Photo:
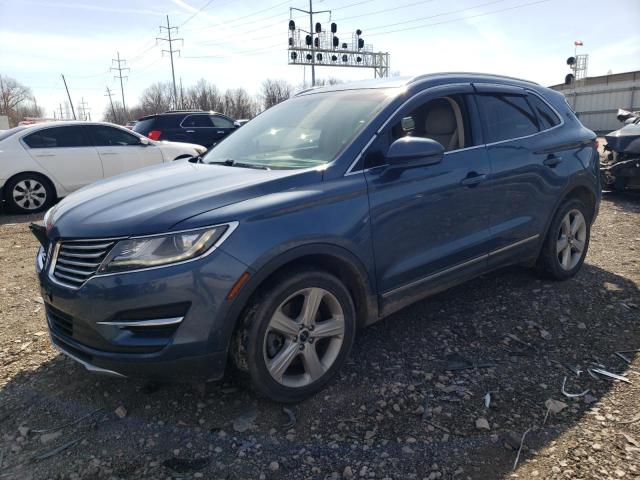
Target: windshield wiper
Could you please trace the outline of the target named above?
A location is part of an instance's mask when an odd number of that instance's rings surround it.
[[[209,162],[215,164],[245,168],[250,168],[267,170],[271,170],[269,167],[262,165],[241,162],[231,159],[227,159],[221,162]]]

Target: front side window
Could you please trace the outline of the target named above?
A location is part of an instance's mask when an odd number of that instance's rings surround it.
[[[397,93],[397,89],[366,89],[327,92],[304,95],[287,100],[267,110],[229,136],[206,154],[203,160],[206,163],[219,163],[231,160],[272,169],[292,169],[313,167],[332,162],[347,145],[351,142],[385,105],[389,103]]]
[[[90,146],[88,140],[80,126],[63,126],[59,127],[46,128],[35,132],[27,136],[22,140],[31,148],[59,148],[82,147]]]
[[[518,138],[536,133],[539,131],[536,117],[526,101],[525,97],[518,95],[504,95],[500,94],[490,95],[477,95],[477,97],[482,121],[485,127],[488,143]]]
[[[136,136],[120,129],[108,126],[100,125],[89,125],[85,127],[90,131],[95,146],[127,146],[140,145],[140,139]]]
[[[529,94],[528,97],[529,102],[536,113],[539,120],[541,130],[549,129],[560,124],[560,119],[546,103],[535,94]]]
[[[212,121],[209,115],[190,115],[185,118],[182,122],[182,127],[187,128],[196,128],[209,127],[213,127]]]
[[[211,118],[214,127],[219,128],[234,128],[234,123],[229,119],[228,118],[216,115],[212,115]]]

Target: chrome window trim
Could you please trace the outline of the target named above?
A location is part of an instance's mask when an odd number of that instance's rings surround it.
[[[176,231],[170,231],[156,234],[111,238],[76,239],[67,241],[57,241],[55,245],[52,259],[47,272],[48,278],[56,284],[73,290],[77,290],[83,287],[94,278],[135,273],[180,265],[199,260],[208,256],[212,253],[235,231],[239,224],[238,220],[219,224]],[[225,225],[228,226],[227,231],[217,240],[215,244],[202,254],[196,257],[178,262],[164,264],[151,267],[119,272],[105,273],[96,273],[88,278],[81,284],[77,286],[67,284],[56,279],[53,274],[61,243],[65,243],[95,241],[113,241],[117,242],[110,248],[115,248],[118,241],[129,239],[151,238],[155,237],[220,227]],[[100,265],[97,270],[99,270],[102,265]]]
[[[344,175],[345,176],[364,172],[370,170],[370,168],[364,168],[356,171],[352,170],[361,158],[366,150],[396,114],[410,102],[420,95],[424,95],[436,89],[445,89],[445,87],[457,87],[469,85],[465,83],[459,84],[441,85],[435,86],[419,92],[404,102],[392,113],[381,127],[375,132],[373,136],[352,162]],[[541,95],[537,92],[526,87],[522,87],[527,95],[531,94],[535,95],[549,107],[559,119],[560,123],[548,129],[541,130],[533,134],[498,141],[489,143],[484,143],[443,153],[445,155],[462,151],[471,150],[476,148],[492,146],[507,142],[533,137],[540,134],[552,131],[563,126],[565,123],[563,116]],[[478,95],[476,92],[474,95]]]
[[[382,297],[386,298],[394,294],[419,285],[435,279],[441,276],[471,265],[476,263],[482,260],[486,260],[494,256],[538,239],[540,235],[537,234],[492,251],[482,255],[439,271],[406,284],[395,288],[386,292],[382,293]]]

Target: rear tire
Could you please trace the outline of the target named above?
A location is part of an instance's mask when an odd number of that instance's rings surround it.
[[[42,175],[35,173],[24,173],[16,176],[11,179],[5,184],[4,191],[5,202],[10,210],[17,213],[28,214],[40,212],[52,205],[55,199],[55,191],[53,186],[47,178]]]
[[[249,375],[253,389],[260,394],[278,402],[297,402],[317,392],[333,379],[346,360],[354,340],[356,328],[356,316],[354,304],[346,287],[335,276],[322,271],[305,270],[279,275],[269,281],[270,287],[256,295],[246,310],[239,330],[234,341],[233,354],[235,366]]]
[[[573,277],[581,268],[587,253],[590,239],[591,213],[579,199],[567,199],[558,209],[550,226],[543,246],[537,261],[538,270],[545,276],[559,280],[563,280]]]

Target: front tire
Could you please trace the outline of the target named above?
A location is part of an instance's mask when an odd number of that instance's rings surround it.
[[[335,276],[321,271],[306,270],[280,275],[268,282],[272,286],[256,296],[246,311],[234,354],[236,366],[248,373],[253,387],[258,393],[278,402],[294,402],[299,401],[317,392],[333,379],[346,360],[354,340],[356,327],[356,317],[354,304],[347,288]]]
[[[6,203],[10,210],[17,213],[28,214],[40,212],[46,209],[54,203],[55,193],[52,183],[45,177],[35,173],[25,173],[16,176],[6,183],[4,191]]]
[[[591,218],[590,212],[579,199],[569,199],[564,202],[555,214],[537,262],[538,269],[546,276],[559,280],[563,280],[573,277],[582,266],[588,250],[590,236]]]

